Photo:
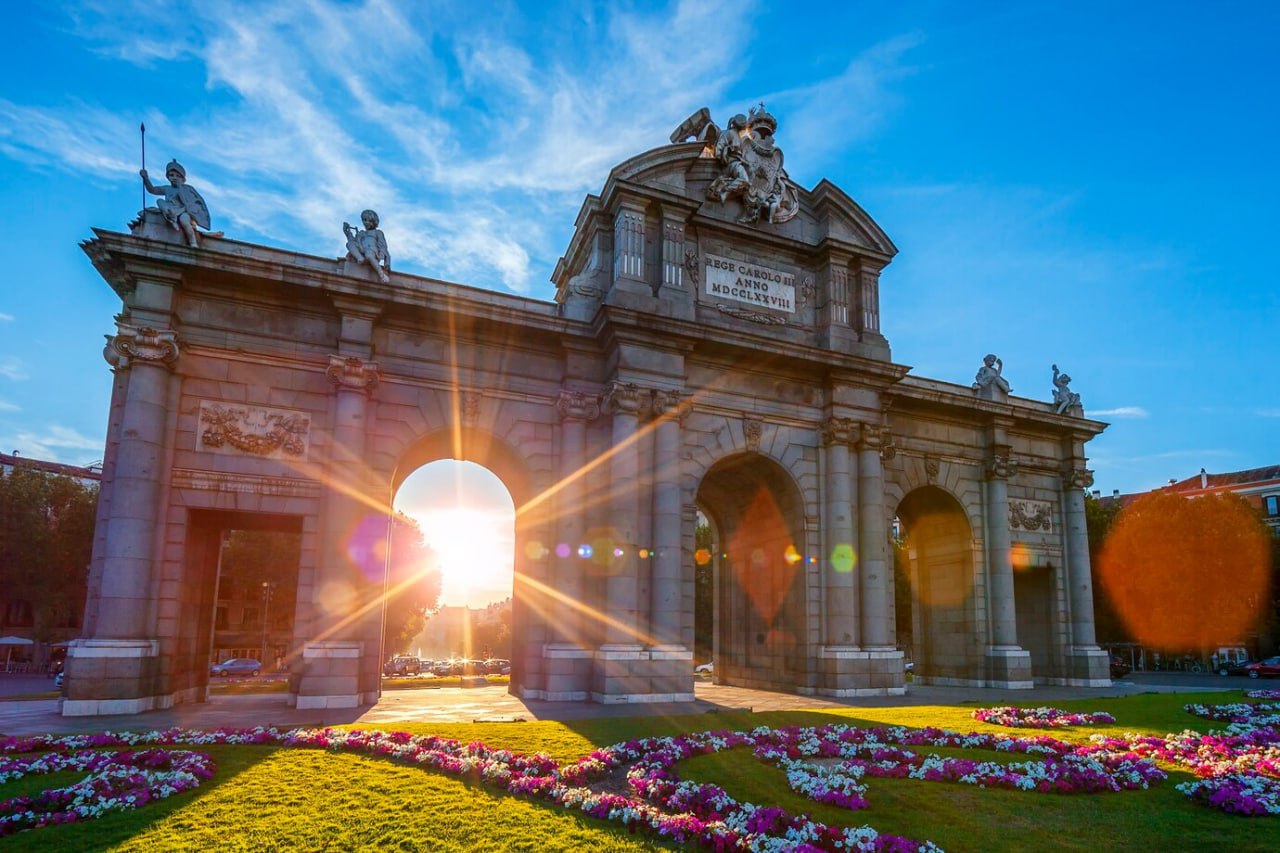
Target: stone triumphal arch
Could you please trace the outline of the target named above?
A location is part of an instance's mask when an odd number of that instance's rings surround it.
[[[176,208],[145,210],[127,234],[98,230],[83,248],[124,303],[104,352],[115,376],[84,636],[70,648],[65,715],[133,712],[206,698],[218,533],[230,526],[301,534],[288,696],[299,707],[350,707],[374,701],[379,693],[382,574],[369,560],[386,520],[393,491],[421,463],[450,458],[477,461],[502,478],[517,506],[512,691],[522,697],[619,703],[692,698],[695,520],[703,512],[715,528],[717,680],[835,697],[903,693],[906,655],[922,682],[1019,687],[1107,682],[1107,657],[1095,644],[1082,489],[1090,485],[1083,445],[1105,425],[1084,418],[1075,394],[1044,402],[1009,396],[998,358],[988,357],[972,387],[915,377],[892,359],[879,312],[880,275],[898,250],[852,198],[826,180],[807,191],[789,181],[773,138],[777,123],[762,107],[719,128],[704,109],[687,120],[667,144],[620,164],[582,205],[571,242],[554,270],[555,300],[535,300],[389,271],[374,214],[340,260],[250,244],[184,227]]]

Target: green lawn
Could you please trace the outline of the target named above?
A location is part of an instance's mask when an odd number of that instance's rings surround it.
[[[218,850],[315,850],[618,851],[675,849],[580,814],[472,784],[441,774],[372,757],[312,750],[246,746],[191,747],[211,755],[219,766],[216,776],[198,789],[126,814],[115,814],[90,822],[34,830],[0,840],[0,850]],[[869,823],[879,831],[933,841],[949,851],[1108,850],[1280,851],[1280,818],[1235,818],[1191,803],[1173,787],[1190,776],[1180,771],[1148,791],[1084,795],[1056,795],[980,789],[972,786],[891,779],[867,779],[868,809],[855,812],[818,804],[790,791],[778,769],[758,762],[744,749],[691,758],[677,768],[684,778],[717,783],[739,799],[805,812],[824,822],[855,826]],[[1028,734],[972,721],[972,705],[815,712],[711,714],[677,718],[596,719],[570,723],[542,722],[400,726],[403,730],[489,744],[522,752],[543,752],[564,763],[595,748],[635,737],[708,729],[749,729],[763,725],[843,723],[866,725],[936,726],[963,731]],[[1183,711],[1185,702],[1215,704],[1240,700],[1239,694],[1151,694],[1123,699],[1058,703],[1066,710],[1105,710],[1116,716],[1117,724],[1054,731],[1054,737],[1082,741],[1094,733],[1163,733],[1216,727]],[[0,784],[1,799],[77,780],[75,773]],[[1008,755],[966,753],[971,757],[1011,760]]]

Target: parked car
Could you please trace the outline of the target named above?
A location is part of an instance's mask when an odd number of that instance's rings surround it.
[[[506,659],[491,658],[483,662],[485,674],[506,675],[510,675],[511,671],[510,661]]]
[[[1122,658],[1116,655],[1111,655],[1109,659],[1109,670],[1111,678],[1120,678],[1129,674],[1132,670],[1131,665]]]
[[[383,666],[383,674],[389,676],[397,676],[418,675],[422,670],[422,663],[417,657],[405,655],[396,655]]]
[[[55,689],[61,690],[64,680],[65,673],[63,671],[59,671],[56,675],[54,681]]]
[[[704,673],[709,675],[714,673],[714,661],[709,661],[705,663],[695,666],[694,669],[695,674]]]
[[[211,674],[215,676],[244,675],[256,676],[260,674],[262,667],[261,662],[256,659],[242,658],[231,658],[219,663],[213,664],[210,669]]]
[[[1225,646],[1218,648],[1211,657],[1213,669],[1221,676],[1246,674],[1244,669],[1251,661],[1245,648],[1240,646]]]
[[[1280,656],[1273,656],[1260,661],[1248,664],[1243,668],[1244,674],[1251,678],[1268,677],[1280,677]]]

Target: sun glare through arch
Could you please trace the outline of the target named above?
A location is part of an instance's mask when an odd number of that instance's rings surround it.
[[[478,608],[511,597],[513,588],[515,507],[511,495],[498,477],[478,464],[450,459],[433,462],[421,467],[407,477],[395,495],[394,508],[418,522],[427,546],[435,552],[442,577],[440,605]]]

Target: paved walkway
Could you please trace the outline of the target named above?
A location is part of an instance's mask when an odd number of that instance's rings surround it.
[[[1233,678],[1216,685],[1152,683],[1137,679],[1117,682],[1106,688],[1038,687],[1032,690],[1017,690],[909,685],[907,695],[894,697],[865,697],[839,700],[697,683],[695,701],[686,703],[609,705],[521,700],[509,695],[505,686],[474,688],[434,688],[387,690],[374,706],[339,710],[299,710],[288,707],[284,694],[217,696],[207,702],[136,715],[64,718],[59,714],[59,700],[0,701],[0,734],[65,733],[166,728],[174,726],[202,729],[272,725],[280,727],[332,725],[354,723],[373,728],[390,728],[402,723],[557,720],[652,715],[674,716],[722,710],[778,711],[964,704],[1039,706],[1069,699],[1121,697],[1149,692],[1196,692],[1237,687]]]

